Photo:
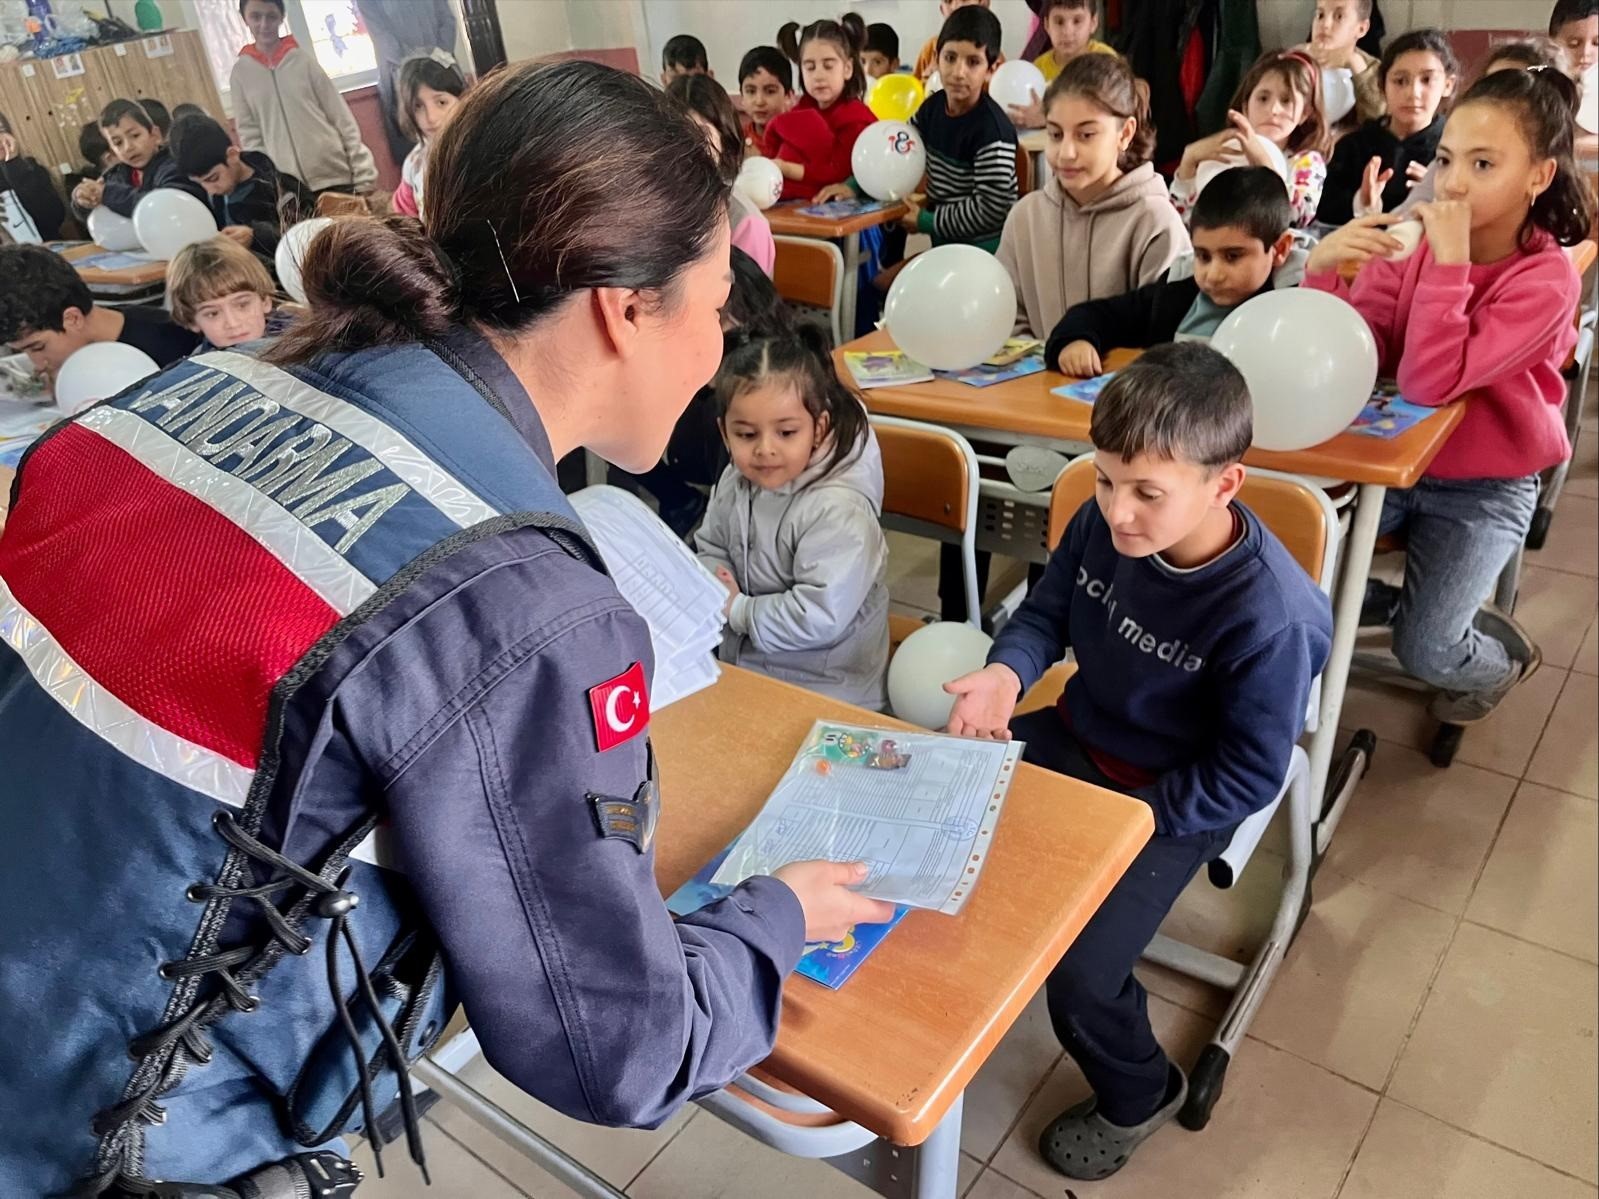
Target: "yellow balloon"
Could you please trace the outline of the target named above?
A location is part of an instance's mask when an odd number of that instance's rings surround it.
[[[892,74],[879,78],[868,96],[868,106],[880,120],[908,121],[917,111],[925,97],[923,84],[912,75]]]

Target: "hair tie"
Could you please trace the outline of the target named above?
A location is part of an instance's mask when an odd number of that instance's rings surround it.
[[[1309,70],[1313,76],[1318,75],[1320,68],[1308,54],[1298,50],[1282,51],[1279,55],[1279,61],[1292,60],[1299,62]]]
[[[453,55],[442,49],[436,47],[428,50],[428,57],[443,67],[455,69],[457,66],[457,62]]]

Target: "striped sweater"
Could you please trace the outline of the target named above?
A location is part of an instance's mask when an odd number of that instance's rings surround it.
[[[927,155],[927,206],[918,217],[918,231],[932,235],[935,244],[972,243],[995,248],[1009,212],[1018,199],[1017,138],[1014,127],[999,104],[985,93],[973,110],[959,116],[950,116],[943,93],[936,93],[925,100],[911,121],[922,135]]]

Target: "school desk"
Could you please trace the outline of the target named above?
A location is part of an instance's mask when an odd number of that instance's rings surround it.
[[[841,218],[826,218],[803,214],[798,210],[811,205],[811,201],[797,201],[772,207],[764,212],[774,235],[841,241],[844,264],[844,275],[840,299],[839,326],[851,337],[855,329],[861,256],[859,235],[867,229],[898,222],[908,210],[904,204],[892,203],[881,209]]]
[[[162,260],[153,260],[109,270],[100,268],[86,261],[112,252],[91,242],[60,250],[61,256],[73,264],[80,277],[98,299],[110,301],[134,300],[159,293],[165,286],[167,263]]]
[[[786,983],[780,1032],[771,1057],[730,1089],[700,1100],[704,1106],[765,1142],[799,1156],[835,1158],[833,1164],[895,1199],[954,1199],[963,1091],[1153,831],[1150,809],[1138,801],[1024,764],[1017,770],[980,880],[959,917],[913,911],[837,992],[795,974]],[[747,826],[776,785],[815,719],[825,718],[872,726],[906,728],[903,724],[750,672],[725,666],[719,683],[656,714],[652,731],[664,798],[657,835],[656,878],[668,895]],[[610,1195],[537,1140],[505,1125],[488,1102],[450,1074],[476,1050],[457,1037],[425,1063],[418,1079],[464,1105],[481,1123],[588,1195]]]
[[[1319,722],[1309,750],[1313,794],[1324,796],[1333,770],[1339,719],[1358,630],[1359,614],[1375,548],[1378,524],[1387,488],[1408,488],[1418,480],[1464,415],[1466,405],[1457,401],[1390,441],[1345,432],[1320,445],[1299,451],[1249,450],[1245,464],[1304,477],[1324,487],[1355,485],[1347,498],[1351,522],[1342,542],[1341,571],[1334,595],[1334,638],[1322,685]],[[1073,455],[1089,451],[1090,405],[1051,394],[1067,380],[1052,370],[980,389],[947,379],[899,387],[872,388],[861,393],[870,412],[947,426],[976,441],[1009,446],[1031,444]],[[1027,493],[996,477],[981,482],[984,499],[1003,506],[1003,519],[990,522],[1001,529],[1021,530],[999,546],[979,532],[979,546],[1039,562],[1048,558],[1042,536],[1050,492]],[[1317,829],[1317,853],[1324,851],[1360,776],[1357,769],[1340,770],[1338,790]],[[852,381],[841,354],[847,350],[878,351],[894,348],[889,334],[880,330],[835,351],[835,367],[846,384]],[[1106,370],[1115,370],[1137,357],[1137,351],[1115,349],[1105,359]],[[1003,465],[999,459],[988,458],[989,466]]]

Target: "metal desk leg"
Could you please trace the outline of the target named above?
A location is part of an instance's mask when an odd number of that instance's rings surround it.
[[[1386,490],[1381,484],[1361,484],[1358,491],[1349,534],[1344,543],[1343,561],[1334,608],[1334,633],[1328,662],[1324,672],[1319,722],[1310,747],[1310,780],[1313,797],[1325,805],[1329,800],[1326,791],[1332,769],[1334,749],[1339,733],[1339,724],[1367,581],[1369,577]],[[1324,808],[1316,829],[1316,853],[1319,858],[1327,849],[1333,832],[1354,789],[1347,773],[1329,807]]]
[[[844,265],[844,275],[840,295],[840,327],[845,341],[853,340],[856,336],[856,319],[858,296],[860,259],[860,237],[857,232],[844,236],[842,254]]]
[[[881,1139],[875,1140],[856,1152],[828,1159],[832,1165],[871,1188],[886,1199],[955,1199],[958,1187],[959,1153],[964,1095],[958,1098],[926,1141],[915,1147],[902,1147]]]

